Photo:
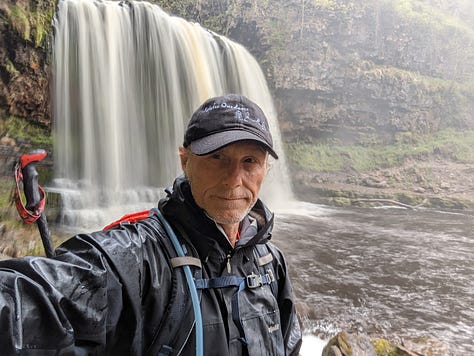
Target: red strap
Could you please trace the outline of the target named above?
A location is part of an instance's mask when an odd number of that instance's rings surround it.
[[[119,225],[123,222],[127,222],[132,223],[148,218],[150,215],[150,210],[145,210],[143,211],[127,214],[123,216],[119,219],[109,224],[103,228],[103,230],[107,230]]]
[[[31,224],[35,222],[41,215],[44,210],[45,206],[45,198],[46,194],[42,187],[38,185],[38,188],[41,198],[37,205],[35,207],[34,211],[32,212],[26,209],[21,198],[19,183],[23,178],[21,171],[21,164],[17,164],[15,171],[15,175],[16,185],[14,193],[14,199],[17,210],[19,214],[23,221],[27,224]]]

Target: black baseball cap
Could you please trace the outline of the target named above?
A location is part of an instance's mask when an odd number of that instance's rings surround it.
[[[195,111],[190,120],[185,134],[183,146],[189,147],[194,154],[199,155],[206,155],[234,142],[245,140],[252,140],[261,143],[274,158],[279,159],[273,148],[273,142],[266,117],[261,108],[256,104],[244,96],[233,94],[226,95],[212,98],[207,100]]]

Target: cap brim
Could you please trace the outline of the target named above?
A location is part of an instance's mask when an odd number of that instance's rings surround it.
[[[272,147],[269,146],[267,142],[258,136],[249,132],[240,130],[233,130],[229,131],[226,131],[213,134],[191,142],[189,146],[192,152],[197,155],[205,155],[213,152],[223,147],[235,142],[245,140],[251,140],[256,141],[262,144],[269,153],[276,159],[278,159],[278,156],[275,152]]]

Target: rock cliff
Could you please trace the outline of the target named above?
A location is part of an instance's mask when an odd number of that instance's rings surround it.
[[[34,122],[49,126],[51,122],[50,108],[48,55],[50,55],[49,46],[49,36],[51,29],[51,22],[55,6],[55,1],[40,0],[31,2],[24,0],[11,1],[7,0],[0,3],[0,115],[2,119],[11,115],[24,118]]]
[[[474,77],[474,30],[467,14],[474,14],[474,6],[466,2],[451,2],[451,9],[446,1],[365,1],[360,3],[352,1],[293,1],[281,2],[240,0],[232,2],[221,2],[221,22],[217,21],[214,1],[201,1],[192,14],[180,13],[189,19],[199,21],[245,45],[260,61],[266,72],[278,103],[282,129],[286,139],[290,141],[301,139],[312,141],[336,137],[358,141],[374,131],[394,140],[396,133],[407,132],[424,134],[433,133],[447,127],[474,128],[474,119],[471,113],[474,106],[474,96],[471,89]],[[466,20],[455,16],[460,13],[466,15]],[[180,10],[172,7],[172,11]]]
[[[474,5],[471,1],[425,0],[384,1],[374,0],[359,2],[347,0],[292,0],[283,2],[247,0],[168,1],[154,1],[171,13],[202,24],[243,44],[260,61],[272,90],[279,115],[280,125],[297,186],[310,186],[314,183],[362,183],[364,174],[381,175],[380,170],[398,166],[397,172],[383,172],[392,178],[406,164],[406,156],[414,163],[422,156],[413,156],[409,149],[426,142],[435,148],[424,152],[423,158],[434,161],[436,154],[443,160],[474,164],[474,152],[470,143],[474,136]],[[5,0],[0,5],[0,117],[4,119],[13,116],[49,126],[51,122],[48,59],[50,55],[49,34],[56,1]],[[381,152],[385,146],[406,151],[391,163],[389,158],[375,159],[373,151]],[[339,150],[340,155],[328,157],[328,163],[323,162],[321,148],[308,158],[304,156],[318,145],[326,145],[332,156]],[[461,158],[457,141],[459,131],[465,133],[461,146],[470,147]],[[439,144],[434,142],[449,129],[453,136]],[[426,190],[440,190],[440,183],[434,187],[420,187]],[[364,163],[355,161],[364,155],[368,157]],[[321,163],[319,167],[309,167],[316,160]],[[360,147],[368,149],[355,157]]]
[[[474,4],[468,1],[426,0],[396,1],[287,1],[283,2],[239,0],[235,1],[215,1],[185,2],[188,6],[179,6],[167,1],[159,1],[168,11],[198,22],[243,44],[257,57],[263,68],[273,91],[283,137],[286,144],[296,189],[306,195],[310,191],[348,198],[343,189],[382,188],[392,200],[401,191],[422,195],[431,194],[474,200],[474,183],[469,173],[474,169],[474,150],[470,148],[474,139],[474,42]],[[463,178],[458,181],[446,173]],[[423,166],[414,168],[422,160]]]

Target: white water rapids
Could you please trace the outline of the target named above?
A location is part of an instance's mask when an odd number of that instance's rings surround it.
[[[268,117],[280,161],[275,161],[263,189],[262,197],[273,208],[291,199],[291,190],[284,160],[275,109],[263,74],[257,62],[244,47],[224,37],[211,32],[194,23],[170,16],[157,6],[146,2],[125,2],[82,0],[63,0],[59,2],[54,26],[55,30],[53,56],[54,88],[55,165],[56,169],[54,184],[49,189],[60,193],[63,201],[62,224],[82,228],[99,228],[124,214],[155,206],[163,190],[180,172],[177,149],[182,144],[185,127],[193,111],[207,98],[231,92],[245,95],[259,104]]]

